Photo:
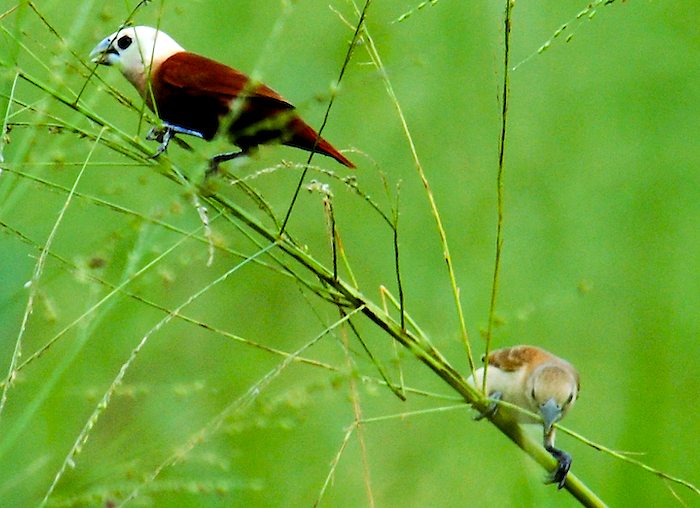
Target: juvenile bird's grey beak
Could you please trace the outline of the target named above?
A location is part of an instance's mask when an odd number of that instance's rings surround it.
[[[90,58],[93,63],[107,65],[111,65],[107,58],[108,54],[118,54],[116,50],[111,46],[111,41],[108,37],[99,43],[90,53]]]
[[[540,406],[539,411],[544,423],[544,429],[545,433],[549,433],[554,423],[560,420],[562,413],[561,409],[551,397],[545,403]]]

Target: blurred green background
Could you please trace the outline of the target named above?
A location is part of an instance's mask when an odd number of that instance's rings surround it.
[[[635,457],[663,471],[700,484],[697,359],[700,355],[700,120],[700,45],[695,2],[617,2],[575,22],[541,55],[534,54],[562,24],[574,20],[585,1],[517,2],[513,14],[511,62],[522,64],[512,73],[505,175],[504,247],[494,346],[534,343],[570,360],[581,371],[582,396],[563,424],[610,448],[644,453]],[[359,382],[352,372],[378,379],[376,368],[348,330],[329,334],[304,354],[337,368],[336,372],[295,363],[152,482],[144,479],[281,362],[280,357],[233,340],[226,333],[291,353],[338,320],[337,309],[302,290],[292,279],[260,265],[248,264],[181,311],[196,322],[174,319],[152,333],[49,500],[49,506],[100,506],[142,486],[134,506],[313,506],[342,447],[342,453],[320,506],[367,506],[367,473],[375,506],[576,506],[569,494],[541,484],[545,472],[486,422],[474,423],[468,408],[414,415],[404,413],[454,405],[454,392],[406,351],[399,354],[406,385],[433,395],[412,395],[403,403],[374,381]],[[209,268],[206,242],[184,237],[201,226],[190,196],[150,164],[136,164],[102,145],[95,149],[55,235],[22,338],[22,360],[58,336],[45,354],[21,370],[0,416],[0,498],[3,506],[35,506],[40,502],[93,411],[133,349],[167,314],[124,293],[111,296],[95,311],[82,316],[111,291],[90,275],[117,285],[164,252],[174,249],[125,287],[131,293],[171,311],[242,259],[220,250]],[[497,155],[503,49],[502,2],[439,1],[396,23],[396,18],[418,6],[418,0],[372,3],[366,20],[403,111],[444,220],[472,344],[478,358],[483,350],[494,259]],[[18,67],[72,99],[89,73],[80,63],[100,39],[116,30],[137,2],[36,2],[36,8],[10,0],[0,6],[0,116],[15,124],[4,140],[0,196],[0,372],[6,377],[31,291],[25,285],[94,141],[43,126],[51,116],[98,134],[98,127],[22,79],[13,86]],[[359,44],[335,101],[324,136],[356,162],[358,186],[388,212],[399,184],[401,264],[408,311],[452,364],[469,373],[438,235],[399,120],[379,73]],[[296,104],[309,124],[319,126],[353,32],[325,2],[203,1],[183,3],[154,1],[136,13],[137,24],[159,25],[186,48],[227,63],[261,79]],[[391,231],[366,202],[334,179],[314,172],[310,177],[331,184],[338,227],[349,262],[362,292],[379,303],[380,284],[396,294]],[[699,497],[560,433],[558,444],[574,456],[573,471],[611,506],[675,506],[672,488],[689,506],[700,506]],[[282,216],[301,172],[288,168],[257,175],[282,161],[305,162],[304,152],[272,146],[235,168]],[[323,263],[331,262],[321,194],[303,191],[288,231]],[[114,100],[93,76],[81,99],[84,105],[132,135],[139,135],[139,114]],[[196,178],[206,159],[225,145],[191,141],[193,154],[172,145],[169,158]],[[361,335],[396,380],[398,373],[390,337],[358,318]],[[256,250],[243,231],[214,218],[212,228],[217,244],[251,255]],[[342,446],[354,419],[352,382],[364,417],[398,416],[363,426],[367,468],[356,433]],[[139,104],[136,93],[116,69],[99,68],[98,76]],[[221,180],[218,189],[258,216],[257,205]],[[358,20],[349,1],[334,0],[331,4],[353,25]],[[349,171],[320,156],[314,162],[345,177]],[[46,27],[39,14],[63,37],[63,43]],[[10,95],[30,107],[7,104]]]

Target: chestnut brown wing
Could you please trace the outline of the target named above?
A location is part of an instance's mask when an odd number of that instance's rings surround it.
[[[517,346],[496,350],[490,353],[488,360],[489,365],[495,366],[504,371],[516,371],[524,365],[535,365],[552,358],[552,355],[541,349],[533,346],[526,346]]]
[[[153,76],[153,86],[157,112],[162,119],[173,124],[202,133],[207,140],[212,139],[218,130],[220,119],[230,113],[233,106],[235,115],[231,119],[231,131],[242,131],[263,121],[276,116],[283,112],[293,110],[293,106],[272,89],[263,84],[254,83],[244,74],[230,67],[202,56],[187,52],[180,52],[171,56],[160,65]],[[268,141],[264,139],[250,145]]]
[[[353,164],[324,139],[318,137],[316,131],[299,118],[292,105],[276,92],[264,84],[252,82],[248,76],[230,67],[194,53],[181,52],[173,55],[164,61],[153,74],[153,86],[157,112],[162,119],[172,124],[201,133],[205,139],[210,140],[218,133],[221,119],[229,115],[228,135],[232,142],[244,150],[273,141],[310,151],[316,145],[316,151],[334,158],[348,167],[353,168]]]

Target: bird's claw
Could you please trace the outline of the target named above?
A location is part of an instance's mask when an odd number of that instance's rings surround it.
[[[158,141],[160,144],[155,153],[150,157],[154,159],[165,152],[170,142],[176,134],[180,134],[198,137],[204,140],[204,135],[200,132],[176,126],[165,122],[164,124],[151,128],[146,135],[146,139]]]
[[[207,178],[217,173],[218,173],[219,165],[224,162],[235,159],[235,158],[246,155],[246,151],[240,150],[242,151],[231,152],[227,152],[216,155],[211,158],[209,162],[209,166],[205,174],[205,178]]]
[[[168,129],[167,126],[162,125],[160,126],[155,126],[150,129],[147,133],[145,139],[150,141],[153,140],[160,142],[163,142],[165,133]]]
[[[489,418],[496,414],[499,406],[498,403],[501,399],[503,395],[501,391],[497,391],[490,394],[489,398],[491,402],[485,411],[480,413],[474,417],[474,421],[479,421],[485,418]]]
[[[547,478],[546,483],[552,483],[556,484],[558,489],[562,489],[566,483],[566,479],[572,463],[572,457],[567,453],[552,446],[545,447],[550,454],[557,460],[557,467]]]
[[[146,140],[154,140],[160,143],[156,151],[151,157],[153,160],[166,151],[170,141],[173,137],[175,133],[173,128],[167,125],[161,125],[163,126],[154,127],[150,129],[146,136]]]

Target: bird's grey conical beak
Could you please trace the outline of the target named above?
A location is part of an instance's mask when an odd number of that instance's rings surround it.
[[[551,429],[553,424],[560,420],[562,411],[561,409],[551,397],[545,403],[540,406],[540,414],[543,420],[545,433],[549,433]]]
[[[93,63],[107,65],[112,65],[107,59],[107,55],[111,52],[115,52],[111,47],[111,41],[107,38],[99,43],[90,53],[90,58]]]

